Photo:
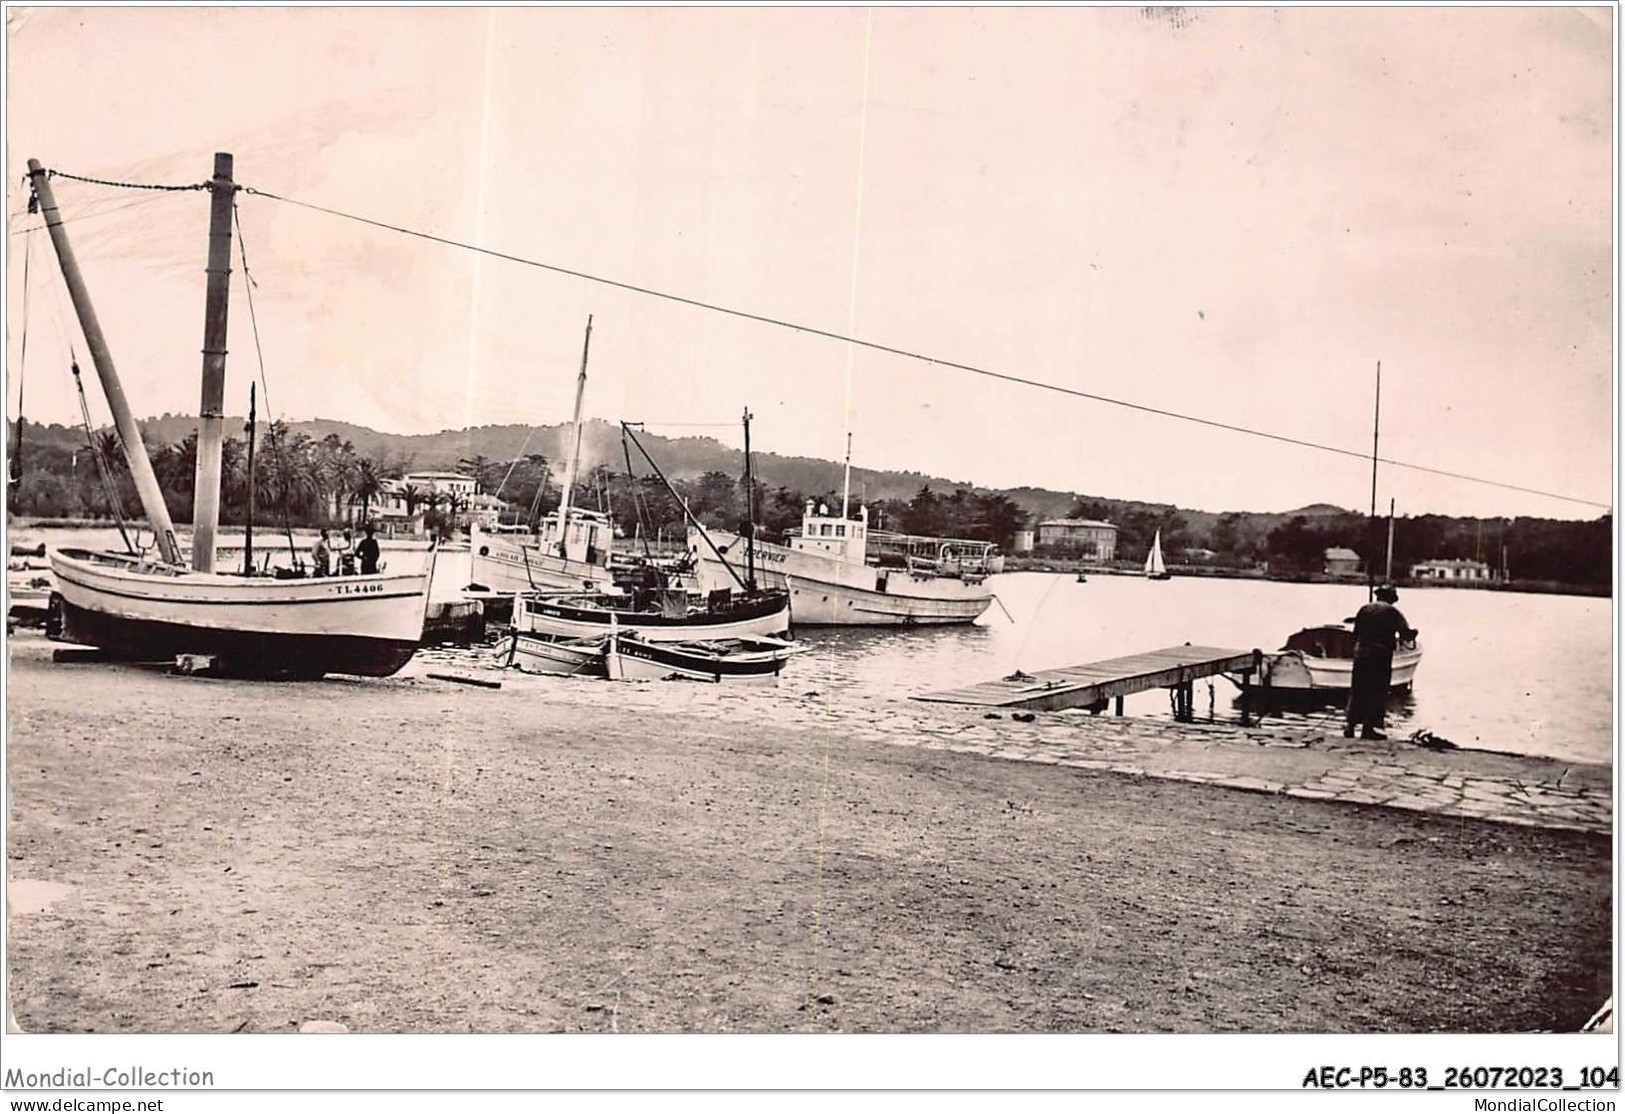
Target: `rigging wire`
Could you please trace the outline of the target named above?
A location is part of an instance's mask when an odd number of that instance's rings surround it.
[[[120,204],[109,205],[80,212],[76,212],[74,216],[61,218],[58,223],[64,225],[86,222],[148,204],[161,199],[157,196],[148,196],[125,201]],[[7,235],[14,236],[46,228],[44,221],[13,230]]]
[[[22,319],[20,327],[20,352],[18,368],[18,399],[11,471],[8,482],[20,492],[21,467],[22,463],[23,413],[29,310],[30,267],[32,236],[24,240],[24,260],[22,294]]]
[[[253,292],[257,285],[250,272],[246,254],[246,247],[238,207],[234,196],[232,202],[233,225],[236,231],[244,282],[244,286],[256,351],[262,396],[265,402],[267,417],[271,425],[275,425],[274,411],[270,402],[261,342],[253,300]],[[296,569],[301,565],[291,530],[291,519],[288,502],[290,473],[287,467],[284,446],[285,436],[276,436],[273,450],[276,456],[284,530],[290,550],[290,558]],[[251,473],[247,479],[252,488],[256,480]]]
[[[1277,442],[1366,461],[1371,460],[1369,453],[1162,408],[973,365],[759,313],[734,308],[477,245],[249,187],[242,187],[243,192],[359,223],[569,277],[796,332],[842,342],[939,367],[995,380]],[[1584,505],[1609,509],[1611,504],[1390,458],[1380,458],[1380,463],[1434,475]]]
[[[80,369],[76,360],[70,366],[76,389],[87,441],[101,479],[106,496],[121,538],[130,554],[138,554],[138,549],[128,536],[122,502],[112,470],[100,443],[94,436],[86,394],[83,387]]]

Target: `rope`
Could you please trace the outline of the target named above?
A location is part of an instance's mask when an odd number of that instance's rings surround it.
[[[80,368],[75,359],[70,365],[77,392],[87,441],[94,459],[120,535],[129,553],[137,555],[138,549],[131,541],[125,529],[126,524],[122,509],[122,503],[112,471],[99,442],[94,435],[86,396],[83,388]]]
[[[240,213],[234,197],[232,203],[233,225],[236,230],[246,296],[257,357],[261,392],[264,399],[269,423],[275,425],[274,411],[270,402],[262,347],[252,295],[257,283],[251,276],[246,255],[246,245],[241,226]],[[284,449],[284,437],[274,437],[273,450],[276,454],[280,483],[280,499],[284,529],[290,552],[290,559],[296,569],[300,562],[291,530],[291,520],[288,503],[289,476]],[[256,477],[251,473],[247,479],[251,489],[256,482]]]
[[[99,208],[77,213],[70,217],[63,217],[57,222],[61,225],[79,224],[161,200],[159,196],[146,196]],[[45,229],[44,221],[11,230],[7,236],[25,235],[30,232]]]
[[[500,497],[518,462],[523,459],[525,450],[528,446],[537,427],[529,426],[525,437],[516,455],[510,465],[494,495]]]
[[[766,325],[833,340],[944,368],[1000,381],[1313,450],[1368,461],[1371,454],[1363,452],[1116,398],[993,370],[762,314],[751,312],[601,276],[460,241],[244,186],[244,192],[401,234],[562,275]],[[1607,510],[1611,504],[1389,458],[1379,458],[1381,464]]]

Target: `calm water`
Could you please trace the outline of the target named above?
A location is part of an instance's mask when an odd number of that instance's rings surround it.
[[[1081,585],[1070,575],[1015,572],[989,580],[1009,619],[997,604],[973,627],[871,633],[854,629],[801,632],[819,650],[797,661],[796,683],[814,678],[869,697],[898,697],[1035,670],[1115,657],[1183,643],[1242,649],[1274,649],[1299,628],[1348,617],[1366,600],[1365,588],[1209,578],[1181,578],[1160,582],[1125,576],[1094,576]],[[1399,607],[1420,633],[1424,653],[1412,698],[1392,703],[1390,734],[1426,729],[1464,745],[1606,763],[1612,758],[1611,601],[1603,599],[1443,589],[1403,591]],[[1160,691],[1127,698],[1125,709],[1131,715],[1168,716],[1168,696]],[[1235,687],[1216,678],[1213,693],[1217,716],[1234,715]],[[1340,720],[1340,713],[1317,709],[1288,718]],[[1205,682],[1198,682],[1195,705],[1200,716],[1209,708]]]
[[[1365,588],[1200,578],[1152,582],[1137,577],[1095,576],[1081,585],[1070,575],[1014,572],[989,581],[1000,601],[974,626],[896,631],[808,630],[799,634],[814,650],[795,662],[781,684],[846,693],[859,700],[892,700],[1001,676],[1135,653],[1182,643],[1272,651],[1299,628],[1349,617],[1365,600]],[[1612,760],[1611,601],[1605,599],[1446,589],[1404,591],[1399,605],[1421,636],[1425,653],[1411,698],[1392,704],[1390,731],[1402,735],[1423,727],[1463,745],[1595,762]],[[96,530],[23,531],[13,532],[12,543],[117,547],[117,532]],[[451,547],[438,556],[432,594],[445,599],[468,581],[468,553]],[[384,559],[391,570],[403,570],[424,559],[417,544],[385,542]],[[1168,716],[1167,694],[1155,692],[1127,698],[1129,715]],[[1234,716],[1234,687],[1217,678],[1212,689],[1218,717]],[[1339,721],[1338,712],[1322,710],[1284,714],[1293,719]],[[1195,705],[1200,716],[1209,708],[1206,685],[1198,682]],[[310,539],[296,535],[296,544],[308,554]]]

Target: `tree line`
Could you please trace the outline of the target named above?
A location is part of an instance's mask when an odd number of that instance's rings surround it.
[[[1158,529],[1169,560],[1194,559],[1219,566],[1254,567],[1267,564],[1271,572],[1302,575],[1322,573],[1328,548],[1350,549],[1381,576],[1386,569],[1388,520],[1355,513],[1280,516],[1235,512],[1219,515],[1208,526],[1196,526],[1176,508],[1113,508],[1101,502],[1079,500],[1069,517],[1112,521],[1117,527],[1117,557],[1122,560],[1143,560]],[[1407,578],[1412,565],[1431,560],[1481,560],[1498,573],[1504,565],[1513,579],[1592,585],[1610,585],[1613,565],[1613,532],[1611,514],[1587,522],[1526,517],[1482,519],[1423,514],[1395,519],[1392,566],[1395,578]]]
[[[1381,565],[1387,542],[1387,522],[1351,512],[1283,517],[1242,512],[1188,517],[1176,507],[1119,504],[1079,498],[1068,516],[1109,521],[1117,526],[1117,558],[1140,561],[1159,529],[1167,558],[1245,567],[1267,563],[1273,572],[1311,574],[1321,571],[1327,548],[1347,548]],[[1479,558],[1499,570],[1503,554],[1514,579],[1597,585],[1611,584],[1613,561],[1611,516],[1585,521],[1521,518],[1486,520],[1425,515],[1397,519],[1393,546],[1396,576],[1424,559]],[[387,482],[410,474],[413,461],[364,454],[334,433],[318,440],[273,421],[255,445],[253,499],[258,523],[307,527],[362,521],[375,514]],[[607,513],[625,538],[682,539],[687,522],[682,503],[705,525],[739,531],[748,519],[743,479],[717,469],[674,481],[676,496],[651,472],[624,472],[601,463],[578,476],[572,503]],[[8,494],[12,514],[51,518],[112,518],[115,501],[124,517],[139,517],[140,505],[115,432],[106,428],[76,449],[55,442],[30,445],[25,467]],[[911,499],[881,499],[869,504],[870,529],[986,541],[1011,551],[1017,531],[1031,519],[1024,506],[1004,494],[959,487],[947,493],[923,484]],[[460,460],[458,469],[476,481],[476,491],[501,498],[504,521],[534,525],[558,506],[560,495],[556,464],[539,453],[497,462],[481,455]],[[756,480],[753,511],[759,538],[777,541],[799,526],[808,498],[833,510],[841,503],[837,491],[809,492]],[[198,439],[194,433],[175,443],[148,450],[155,476],[174,521],[191,522]],[[232,526],[249,520],[249,481],[246,440],[233,437],[222,444],[221,522]],[[451,532],[468,508],[420,484],[398,489],[409,516],[422,508],[428,529]],[[113,488],[111,497],[96,463],[97,452],[107,461]]]

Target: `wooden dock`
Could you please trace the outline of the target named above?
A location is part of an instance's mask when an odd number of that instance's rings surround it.
[[[1100,712],[1115,698],[1117,715],[1122,715],[1124,696],[1162,688],[1173,690],[1176,718],[1191,719],[1192,685],[1197,680],[1227,673],[1239,676],[1244,698],[1242,704],[1242,723],[1248,722],[1248,690],[1253,676],[1262,668],[1262,652],[1186,645],[1029,674],[1019,672],[1006,678],[917,696],[917,700],[989,707],[1048,711],[1084,707]]]

